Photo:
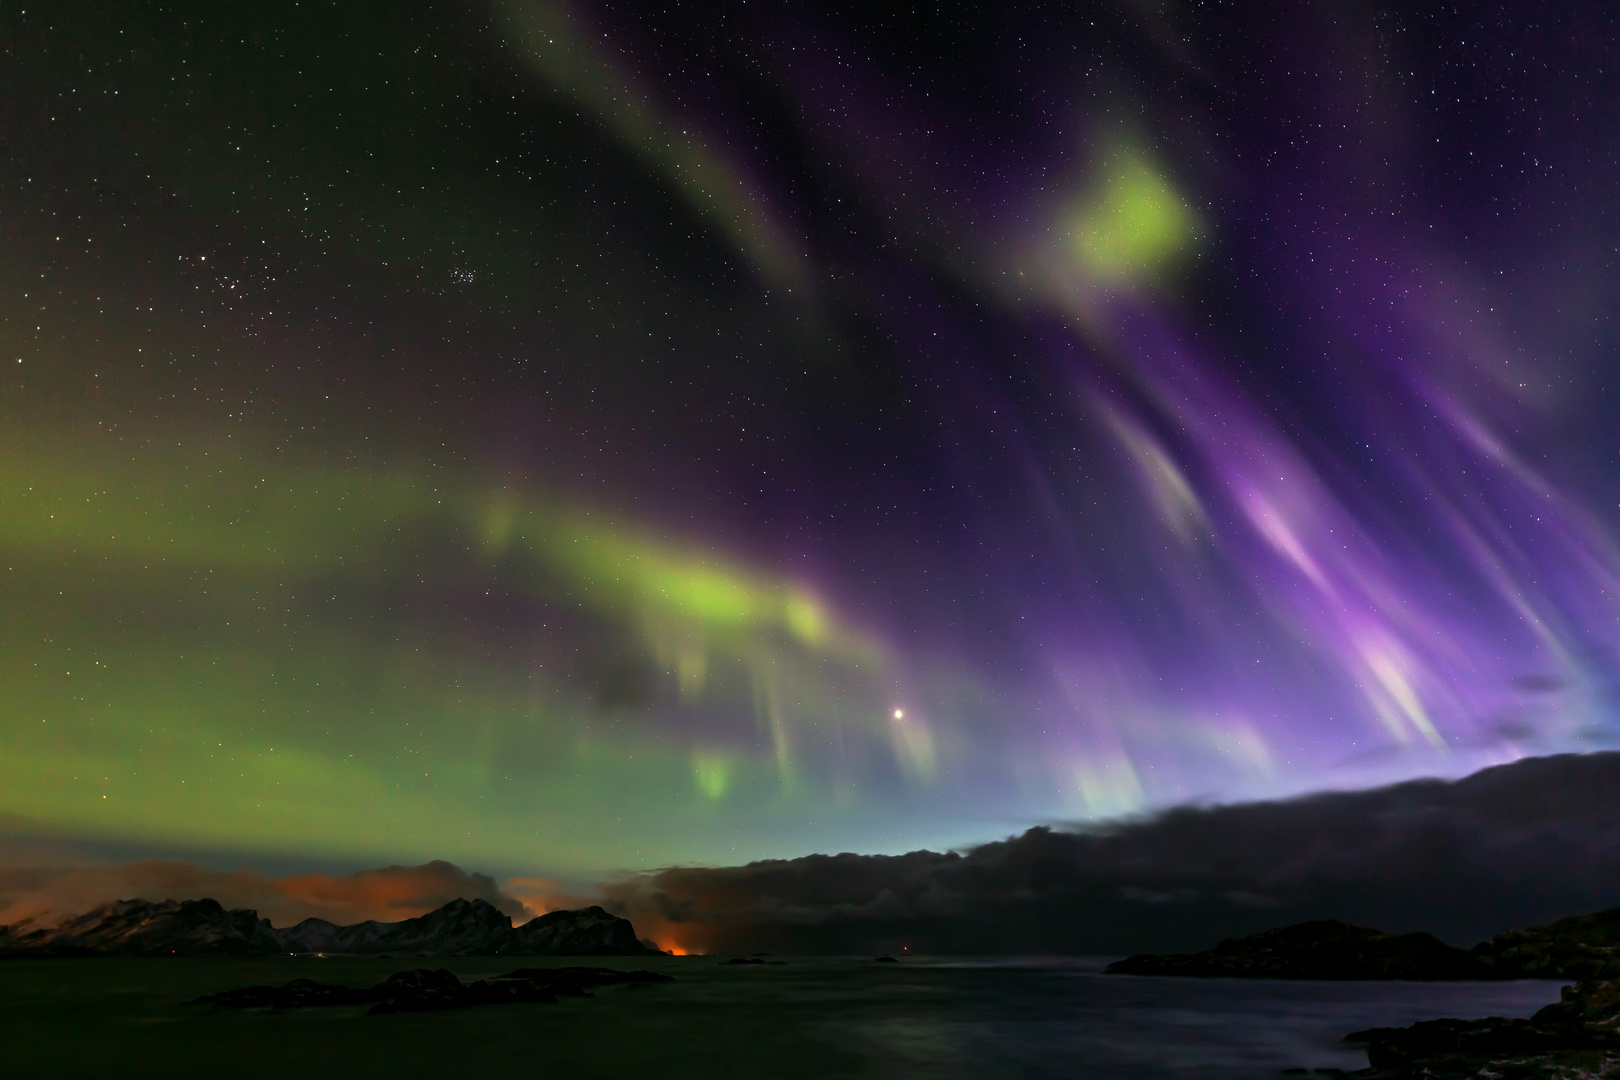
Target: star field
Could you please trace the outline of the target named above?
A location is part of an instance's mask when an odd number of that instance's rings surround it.
[[[12,5],[0,22],[0,811],[16,829],[176,850],[375,860],[471,859],[486,867],[567,872],[974,842],[1037,824],[1438,774],[1615,742],[1620,661],[1620,436],[1614,418],[1617,190],[1615,15],[1602,6],[1134,5],[564,4],[538,0],[396,6],[283,0],[240,10],[190,3]]]

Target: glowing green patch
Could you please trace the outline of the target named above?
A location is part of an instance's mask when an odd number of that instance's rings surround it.
[[[672,859],[715,859],[708,823],[719,806],[754,821],[795,813],[796,800],[828,800],[833,771],[854,755],[891,752],[881,724],[848,719],[872,715],[887,654],[792,579],[538,493],[484,488],[439,470],[406,471],[373,461],[291,464],[216,440],[136,452],[108,445],[21,445],[0,441],[0,727],[0,813],[109,838],[393,859],[460,857],[581,867],[633,864],[655,850]],[[537,654],[462,620],[421,619],[411,612],[422,594],[448,592],[570,612],[565,628],[535,627]],[[594,672],[624,657],[675,678],[680,705],[647,698],[636,716],[604,722]],[[711,699],[715,714],[754,707],[756,728],[683,730]],[[593,829],[552,825],[611,808]]]
[[[759,622],[770,606],[760,590],[738,572],[721,569],[699,558],[681,554],[658,542],[627,537],[602,527],[586,528],[577,523],[553,531],[551,550],[585,582],[607,599],[621,602],[633,600],[703,623],[736,626]]]
[[[822,643],[828,631],[828,620],[822,608],[811,597],[801,594],[795,594],[788,599],[785,608],[785,618],[790,629],[800,641],[812,646]]]
[[[1119,281],[1135,281],[1153,278],[1191,248],[1199,236],[1199,219],[1178,191],[1143,155],[1129,151],[1119,153],[1100,172],[1092,187],[1069,210],[1064,223],[1069,248],[1083,269],[1097,278]]]
[[[788,582],[759,575],[734,564],[723,564],[660,539],[634,536],[576,513],[535,522],[543,558],[563,564],[590,590],[596,603],[638,611],[654,634],[682,627],[694,631],[733,639],[740,634],[759,645],[761,632],[775,632],[811,649],[861,666],[881,663],[881,653],[875,641],[838,622],[809,592]],[[689,631],[678,648],[672,654],[690,653],[695,637]]]
[[[647,577],[652,591],[666,599],[677,610],[706,621],[737,624],[751,621],[755,613],[753,591],[745,584],[729,574],[706,567],[705,566],[657,566]]]

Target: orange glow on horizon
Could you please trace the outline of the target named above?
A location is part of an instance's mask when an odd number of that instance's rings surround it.
[[[506,879],[503,892],[523,904],[530,914],[517,921],[522,921],[557,910],[572,909],[588,906],[598,901],[593,899],[572,895],[561,881],[552,878],[531,876],[517,876]]]

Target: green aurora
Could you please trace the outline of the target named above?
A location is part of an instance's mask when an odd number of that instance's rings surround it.
[[[495,863],[594,868],[708,854],[738,814],[788,827],[810,807],[854,807],[860,773],[891,752],[921,781],[933,771],[933,744],[926,727],[889,716],[893,675],[882,644],[833,614],[808,588],[538,493],[469,489],[447,477],[381,469],[268,466],[222,439],[131,456],[89,443],[58,454],[8,447],[0,483],[0,540],[7,572],[2,695],[10,715],[0,737],[0,810],[56,828],[116,838],[273,852],[292,847],[334,856],[428,858],[447,850]],[[556,637],[506,636],[501,613],[543,611]]]
[[[1038,824],[1117,819],[1197,800],[1251,800],[1464,772],[1530,755],[1596,750],[1620,740],[1620,531],[1615,414],[1610,170],[1590,139],[1606,113],[1515,136],[1522,109],[1474,125],[1472,67],[1354,17],[1318,34],[1322,63],[1273,53],[1236,8],[1193,5],[1186,26],[979,5],[959,20],[871,7],[769,11],[515,0],[486,5],[31,4],[0,11],[0,839],[101,857],[308,870],[447,859],[488,874],[576,876],[664,865],[975,844]],[[1482,42],[1465,10],[1441,39]],[[1561,76],[1508,102],[1587,86]]]

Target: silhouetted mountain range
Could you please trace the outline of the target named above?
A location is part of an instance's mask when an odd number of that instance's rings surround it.
[[[343,927],[314,917],[280,930],[251,909],[228,910],[213,899],[153,902],[138,899],[115,901],[49,928],[26,923],[0,927],[0,956],[74,956],[119,955],[244,956],[292,953],[434,956],[479,955],[658,955],[657,949],[638,940],[631,923],[598,907],[550,912],[515,928],[510,918],[483,899],[458,899],[422,916],[394,923],[371,921]]]

